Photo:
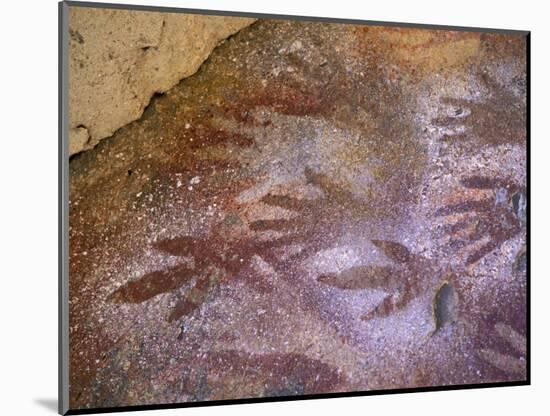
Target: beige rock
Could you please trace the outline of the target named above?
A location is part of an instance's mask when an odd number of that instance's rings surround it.
[[[255,19],[243,18],[186,14],[71,7],[69,21],[70,32],[69,81],[69,155],[92,148],[102,139],[110,136],[120,127],[139,118],[154,93],[166,91],[182,79],[195,73],[219,42],[244,27],[252,23]]]

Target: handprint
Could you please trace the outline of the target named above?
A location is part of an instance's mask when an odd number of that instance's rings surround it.
[[[234,277],[243,269],[249,266],[252,255],[260,255],[269,259],[271,244],[258,243],[246,237],[233,241],[227,237],[227,231],[222,223],[213,228],[209,236],[204,238],[197,238],[186,236],[159,241],[152,244],[153,248],[167,254],[183,258],[192,258],[195,265],[191,266],[184,262],[168,269],[156,271],[147,274],[136,280],[128,282],[111,294],[110,300],[119,303],[140,303],[160,294],[175,291],[196,278],[190,290],[178,301],[168,317],[169,322],[190,314],[204,303],[215,287],[223,281]],[[259,289],[266,290],[265,285]]]
[[[449,238],[445,248],[446,252],[456,253],[462,250],[466,251],[465,265],[469,266],[475,263],[520,233],[522,224],[525,220],[526,200],[524,188],[509,180],[479,176],[473,176],[461,179],[460,184],[467,190],[482,190],[484,195],[483,199],[472,198],[446,205],[436,210],[435,215],[443,219],[446,223],[440,229],[443,236]]]
[[[317,280],[324,284],[343,289],[357,290],[366,289],[377,289],[387,291],[387,296],[375,308],[362,316],[363,321],[388,316],[404,308],[425,290],[426,279],[424,277],[430,267],[429,262],[414,254],[406,247],[398,242],[383,240],[371,240],[374,246],[379,250],[390,260],[394,263],[390,266],[369,265],[365,266],[355,266],[336,273],[321,274]]]
[[[463,140],[467,138],[474,138],[494,145],[524,141],[526,136],[526,113],[520,99],[486,74],[482,74],[480,78],[490,93],[479,101],[446,97],[441,100],[444,113],[432,120],[432,125],[439,130],[443,139]]]
[[[331,246],[333,238],[347,227],[352,227],[354,221],[361,217],[365,210],[365,204],[331,180],[324,174],[317,173],[307,166],[304,171],[306,182],[319,188],[324,193],[322,197],[315,199],[298,198],[287,195],[267,194],[259,201],[271,207],[282,208],[292,212],[295,216],[289,219],[257,220],[249,224],[250,229],[257,232],[273,231],[282,232],[283,236],[260,245],[264,251],[290,244],[300,244],[304,247],[299,252],[282,262],[275,260],[273,266],[288,268],[291,262],[296,262]]]
[[[527,367],[526,355],[527,351],[527,344],[526,337],[515,330],[509,325],[502,323],[497,323],[494,328],[500,340],[500,346],[503,350],[507,346],[511,347],[516,353],[516,355],[505,354],[492,349],[481,349],[477,352],[483,360],[500,370],[513,375],[525,375]]]

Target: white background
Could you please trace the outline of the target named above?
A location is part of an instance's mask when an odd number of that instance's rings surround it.
[[[57,392],[57,143],[57,5],[55,0],[2,1],[1,12],[0,80],[2,85],[0,103],[0,236],[2,244],[0,252],[0,379],[2,383],[0,394],[0,414],[54,415]],[[357,0],[319,1],[271,0],[262,4],[249,0],[203,1],[127,0],[132,3],[183,7],[420,23],[532,30],[532,36],[532,293],[532,386],[521,387],[291,402],[146,412],[147,415],[210,415],[239,416],[312,413],[319,414],[408,414],[437,415],[494,414],[499,415],[548,414],[550,386],[548,319],[549,315],[548,232],[548,186],[547,182],[548,142],[550,55],[549,18],[544,1],[451,1],[389,0],[365,2]]]

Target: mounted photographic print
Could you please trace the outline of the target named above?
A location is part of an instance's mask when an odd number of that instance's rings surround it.
[[[176,407],[529,384],[529,200],[528,177],[529,106],[529,32],[225,12],[76,2],[60,2],[60,241],[60,412],[66,414]]]

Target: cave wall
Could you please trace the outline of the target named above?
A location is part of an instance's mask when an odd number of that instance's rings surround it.
[[[100,140],[110,136],[119,128],[139,118],[153,95],[167,91],[182,79],[195,73],[217,45],[226,38],[254,22],[254,19],[233,17],[90,8],[86,7],[70,7],[69,33],[69,155],[93,148]]]

